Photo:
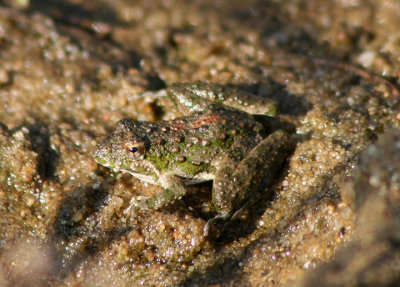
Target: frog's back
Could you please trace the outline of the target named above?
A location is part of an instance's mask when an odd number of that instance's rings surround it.
[[[246,113],[232,109],[227,109],[223,107],[218,108],[213,106],[204,112],[196,113],[190,116],[179,118],[169,121],[162,121],[155,123],[146,123],[152,127],[147,129],[147,134],[150,144],[150,149],[147,155],[148,160],[151,160],[158,170],[173,173],[189,180],[187,183],[196,183],[208,180],[212,180],[219,163],[222,159],[230,153],[233,146],[245,152],[249,150],[260,142],[265,136],[264,127],[259,123],[250,115]]]

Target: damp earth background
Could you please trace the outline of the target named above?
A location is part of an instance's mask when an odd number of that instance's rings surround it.
[[[398,1],[186,1],[94,1],[8,0],[0,2],[0,286],[295,286],[394,286],[400,282],[400,115],[399,111],[400,5]],[[151,94],[176,82],[199,81],[233,86],[277,100],[282,107],[277,119],[282,127],[292,134],[296,144],[282,169],[269,186],[261,191],[261,199],[231,222],[218,240],[205,239],[202,234],[209,203],[210,185],[197,186],[181,200],[162,210],[140,213],[129,219],[123,212],[133,195],[150,195],[160,188],[147,185],[126,174],[117,174],[96,164],[92,156],[98,141],[111,131],[115,122],[124,117],[146,120],[170,119],[179,115],[167,99],[149,100],[138,95],[144,92]]]

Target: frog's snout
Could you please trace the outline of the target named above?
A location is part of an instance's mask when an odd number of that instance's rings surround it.
[[[109,161],[105,160],[107,159],[107,148],[103,147],[105,146],[101,144],[101,141],[97,146],[96,150],[93,155],[94,158],[96,162],[102,165],[107,165],[105,164]]]

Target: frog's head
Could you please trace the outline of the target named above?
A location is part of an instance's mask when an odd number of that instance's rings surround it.
[[[140,128],[138,126],[140,123],[131,119],[122,119],[116,123],[115,128],[113,133],[98,144],[94,157],[96,162],[104,166],[119,170],[135,173],[146,172],[145,164],[144,161],[146,153],[146,139],[144,134],[140,132]]]

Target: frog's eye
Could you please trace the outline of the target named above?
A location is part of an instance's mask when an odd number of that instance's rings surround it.
[[[138,151],[138,148],[134,146],[132,147],[130,147],[129,150],[131,153],[134,153]]]
[[[136,141],[130,141],[125,144],[126,152],[128,152],[132,159],[139,160],[143,159],[143,158],[145,154],[145,147],[144,142]]]

